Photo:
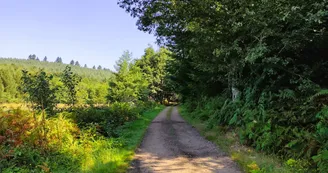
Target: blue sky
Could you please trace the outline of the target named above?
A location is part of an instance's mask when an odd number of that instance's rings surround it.
[[[132,52],[134,58],[139,58],[143,53],[145,48],[150,44],[155,46],[155,37],[149,34],[138,30],[135,24],[136,20],[119,7],[116,0],[0,0],[0,57],[27,58],[29,54],[36,54],[41,60],[46,55],[49,61],[54,61],[56,57],[61,56],[65,64],[73,59],[79,61],[82,65],[87,64],[88,66],[99,65],[113,69],[113,66],[124,50],[128,50]]]

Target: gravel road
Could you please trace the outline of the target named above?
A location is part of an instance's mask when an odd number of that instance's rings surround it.
[[[130,173],[170,173],[174,172],[181,173],[191,173],[195,172],[200,173],[239,173],[241,172],[238,166],[224,152],[219,150],[214,144],[201,137],[197,130],[183,120],[178,112],[177,107],[173,107],[171,115],[167,115],[170,108],[167,108],[160,113],[152,122],[148,129],[140,146],[137,150],[134,158],[128,171]]]

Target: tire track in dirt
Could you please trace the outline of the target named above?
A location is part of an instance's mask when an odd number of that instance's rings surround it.
[[[154,119],[149,127],[141,144],[137,151],[135,156],[128,171],[130,173],[155,173],[159,172],[168,173],[172,172],[187,173],[197,172],[198,173],[239,173],[241,172],[238,166],[224,152],[219,150],[215,145],[202,137],[197,130],[184,121],[178,113],[177,107],[174,106],[170,117],[166,115],[170,108],[164,110]]]

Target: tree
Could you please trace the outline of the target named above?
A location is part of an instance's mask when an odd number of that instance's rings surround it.
[[[327,152],[326,139],[317,139],[317,131],[314,127],[318,127],[318,110],[327,110],[321,106],[308,100],[322,88],[328,88],[328,72],[327,47],[328,43],[327,0],[303,0],[271,1],[227,0],[173,0],[119,0],[119,5],[137,19],[138,28],[143,31],[153,33],[157,38],[159,45],[169,48],[173,55],[173,60],[168,69],[177,92],[182,96],[183,101],[188,101],[190,110],[197,110],[196,114],[204,108],[216,112],[208,116],[199,116],[204,120],[208,119],[208,123],[213,125],[234,126],[248,130],[241,130],[242,138],[247,143],[266,152],[279,153],[290,156],[307,158],[311,163],[314,158],[319,158],[316,163],[320,170],[327,170],[323,163],[323,151]],[[272,139],[273,136],[279,136],[279,139],[290,139],[291,128],[296,130],[298,135],[289,144],[277,142],[278,138]],[[319,145],[309,147],[301,141],[313,141]],[[211,101],[216,96],[220,98]],[[321,90],[320,95],[325,91]]]
[[[48,75],[52,75],[54,76],[52,80],[50,80],[50,86],[53,87],[58,86],[58,89],[56,93],[56,97],[60,103],[68,103],[68,97],[65,88],[63,84],[60,80],[60,75],[63,71],[65,67],[60,64],[52,62],[46,63],[40,63],[36,61],[6,58],[0,58],[0,103],[23,102],[24,97],[23,93],[19,92],[18,87],[22,85],[21,82],[22,70],[24,69],[33,74],[37,73],[39,69],[43,69]],[[78,103],[86,103],[87,97],[82,97],[83,93],[85,94],[87,89],[93,88],[94,85],[100,85],[108,87],[108,80],[114,76],[111,72],[100,70],[102,71],[96,71],[88,68],[84,68],[72,67],[72,71],[74,69],[76,74],[80,76],[84,79],[79,85],[83,83],[86,88],[77,88],[77,93],[79,96]],[[107,94],[108,89],[104,90]]]
[[[37,58],[35,54],[31,54],[33,55],[29,55],[28,59],[31,60],[36,60],[36,58]]]
[[[94,64],[93,69],[96,69],[96,66]]]
[[[45,56],[43,60],[45,62],[47,62],[47,56]]]
[[[74,65],[75,64],[74,60],[71,60],[70,63],[70,65]]]
[[[97,104],[106,103],[106,97],[108,93],[108,85],[102,85],[98,84],[93,87],[93,92],[91,97],[93,98],[92,102]]]
[[[304,71],[304,66],[311,70],[319,63],[319,69],[323,69],[327,66],[321,63],[322,55],[327,52],[322,48],[326,42],[326,32],[327,21],[323,11],[326,11],[324,0],[318,0],[303,1],[299,3],[295,0],[291,0],[286,3],[282,2],[250,3],[246,0],[230,1],[226,0],[220,1],[213,0],[193,1],[185,1],[179,0],[174,2],[157,0],[120,0],[118,4],[133,16],[138,18],[138,28],[143,31],[152,32],[156,35],[159,44],[169,47],[175,55],[175,63],[179,63],[180,69],[174,69],[180,81],[180,91],[196,96],[203,94],[212,95],[218,94],[227,88],[241,91],[245,89],[245,83],[252,84],[254,79],[259,79],[259,73],[269,80],[262,79],[269,85],[278,89],[281,83],[271,79],[278,78],[286,83],[291,77],[298,81],[298,85],[303,85],[298,75],[307,76],[315,71]],[[317,52],[311,55],[307,52]],[[277,75],[285,77],[280,79]],[[285,85],[291,85],[288,81]],[[321,82],[322,85],[327,85]]]
[[[36,61],[40,61],[40,60],[37,56]]]
[[[163,48],[162,48],[157,52],[156,53],[152,47],[148,47],[145,51],[145,53],[142,57],[142,58],[136,61],[136,65],[140,68],[143,73],[149,84],[148,88],[150,93],[150,97],[157,101],[163,102],[165,95],[167,95],[168,91],[166,93],[164,90],[165,81],[164,78],[168,75],[167,73],[166,66],[167,62],[170,58],[170,53],[167,49]]]
[[[80,66],[79,62],[77,60],[75,63],[75,66]]]
[[[116,65],[114,67],[118,73],[119,70],[120,71],[121,66],[124,62],[125,61],[129,63],[132,59],[132,53],[127,50],[125,51],[124,51],[122,55],[119,59],[120,60],[116,61]]]
[[[76,95],[77,91],[76,90],[76,86],[80,83],[81,79],[78,75],[74,74],[71,70],[71,67],[67,65],[61,76],[61,79],[60,79],[64,86],[65,86],[68,97],[68,103],[72,105],[76,104],[77,99]]]
[[[98,70],[102,70],[102,66],[100,64],[97,68]]]
[[[48,75],[42,69],[39,71],[34,75],[25,70],[22,71],[22,75],[21,79],[22,83],[20,88],[21,90],[25,95],[26,101],[33,103],[33,109],[45,111],[51,114],[56,105],[57,101],[55,95],[56,88],[51,88],[50,85],[50,81],[53,77],[52,75]]]
[[[87,65],[85,63],[84,68],[87,68]]]
[[[62,58],[61,57],[57,57],[55,61],[57,63],[63,63]]]
[[[19,85],[20,79],[19,81],[18,75],[16,75],[19,71],[15,69],[15,67],[6,66],[2,66],[1,68],[0,66],[0,102],[12,102],[17,94],[17,88]]]
[[[119,71],[115,74],[115,79],[109,82],[108,96],[107,97],[108,101],[113,102],[117,101],[122,102],[135,102],[138,100],[146,100],[148,95],[148,88],[147,90],[148,83],[146,79],[144,77],[139,67],[128,61],[132,59],[129,57],[125,56],[126,54],[122,56],[121,56],[119,61],[117,61],[116,67],[119,67]]]

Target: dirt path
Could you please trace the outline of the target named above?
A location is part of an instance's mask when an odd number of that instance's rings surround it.
[[[237,173],[241,172],[237,165],[223,152],[218,149],[214,144],[206,140],[191,126],[182,119],[178,113],[177,108],[174,106],[170,117],[167,115],[170,108],[167,108],[160,113],[153,121],[149,127],[141,145],[137,152],[129,170],[127,171],[130,173],[143,173],[160,172],[167,173],[171,172],[188,173],[207,173],[211,172],[226,173]]]

